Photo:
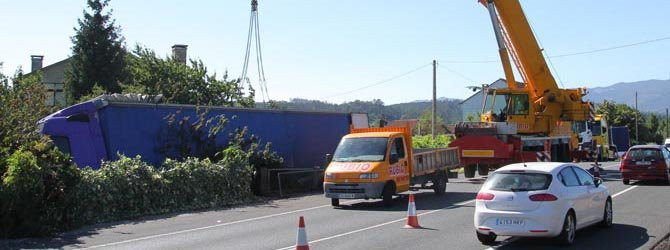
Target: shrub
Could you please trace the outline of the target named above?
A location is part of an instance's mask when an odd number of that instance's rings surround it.
[[[245,152],[237,147],[229,147],[222,152],[223,160],[216,162],[191,157],[181,161],[168,159],[159,170],[142,161],[140,157],[130,158],[121,155],[119,160],[112,162],[104,162],[99,170],[93,170],[89,168],[82,170],[81,180],[70,198],[78,202],[72,212],[79,215],[74,223],[79,225],[134,218],[141,216],[161,213],[235,205],[250,201],[253,197],[250,190],[252,170]]]
[[[448,144],[452,141],[452,137],[446,134],[440,134],[436,136],[434,140],[431,135],[415,136],[413,136],[412,140],[414,149],[415,148],[441,148],[448,147]]]
[[[8,168],[5,177],[2,182],[2,190],[3,202],[2,207],[3,235],[6,236],[24,232],[43,232],[38,215],[42,213],[40,204],[43,198],[44,188],[41,178],[41,169],[37,163],[37,159],[31,152],[19,150],[13,153],[7,160]]]

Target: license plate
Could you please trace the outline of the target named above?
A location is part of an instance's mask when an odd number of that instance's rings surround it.
[[[651,162],[647,161],[639,161],[635,163],[637,164],[635,165],[643,165],[648,166],[646,165],[651,165]]]
[[[339,198],[348,199],[354,198],[354,194],[339,194]]]
[[[525,220],[524,219],[506,218],[496,218],[496,225],[507,226],[522,226],[525,224]]]

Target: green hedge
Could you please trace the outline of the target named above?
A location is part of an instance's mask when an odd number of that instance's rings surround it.
[[[223,158],[216,163],[206,159],[188,158],[183,161],[167,160],[163,166],[157,169],[142,161],[140,157],[132,158],[121,156],[119,160],[111,162],[104,162],[99,170],[79,169],[66,165],[57,166],[53,165],[41,166],[39,162],[47,162],[48,155],[37,156],[28,149],[17,150],[8,158],[8,169],[2,181],[0,211],[0,232],[4,238],[47,235],[89,224],[135,218],[142,216],[163,213],[243,204],[255,200],[251,190],[253,169],[249,162],[249,154],[237,146],[231,146],[221,152]],[[48,152],[53,153],[54,148],[48,148]]]

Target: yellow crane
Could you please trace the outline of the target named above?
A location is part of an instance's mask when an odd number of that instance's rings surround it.
[[[595,114],[591,103],[583,101],[582,97],[586,94],[586,88],[565,89],[559,88],[546,62],[539,45],[518,0],[479,0],[488,10],[495,34],[501,60],[507,83],[507,88],[484,90],[485,96],[479,123],[462,122],[455,127],[456,139],[449,146],[460,148],[462,161],[465,165],[465,175],[469,178],[474,177],[474,170],[478,169],[480,175],[486,175],[489,169],[510,163],[530,161],[570,161],[578,149],[574,147],[577,137],[572,130],[572,123],[592,120]],[[512,61],[522,80],[522,85],[517,83],[512,66]]]
[[[566,130],[561,131],[555,129],[564,121],[584,121],[592,117],[592,106],[581,99],[586,92],[585,88],[569,89],[560,89],[551,73],[543,55],[540,47],[525,16],[518,0],[479,0],[483,5],[487,7],[493,26],[506,79],[509,88],[494,90],[496,96],[504,96],[506,103],[502,115],[491,109],[482,115],[481,120],[485,122],[496,121],[504,121],[517,124],[518,134],[534,134],[553,135],[564,134]],[[510,56],[524,83],[523,88],[518,88],[510,61]]]

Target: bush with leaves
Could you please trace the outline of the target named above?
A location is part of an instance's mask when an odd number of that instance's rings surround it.
[[[175,58],[164,59],[157,56],[152,50],[138,46],[133,52],[133,56],[129,56],[128,70],[130,74],[130,80],[123,85],[124,93],[130,92],[151,95],[163,95],[163,100],[168,103],[177,104],[254,107],[254,91],[250,86],[246,94],[238,80],[228,80],[227,72],[221,79],[215,74],[209,74],[202,60],[191,60],[190,65],[180,62]]]
[[[79,173],[77,168],[73,165],[68,157],[59,152],[46,137],[38,141],[31,142],[13,153],[7,160],[8,169],[3,178],[0,193],[0,231],[3,237],[32,236],[39,236],[46,235],[72,227],[71,219],[77,215],[70,213],[69,209],[75,201],[68,198],[79,179]]]
[[[157,151],[169,159],[182,160],[193,157],[203,160],[208,159],[214,161],[218,161],[223,159],[223,151],[227,148],[232,147],[236,147],[243,150],[250,163],[253,167],[253,173],[252,188],[256,194],[258,194],[260,182],[259,183],[261,168],[279,168],[283,166],[283,159],[276,152],[272,151],[270,141],[261,147],[258,136],[250,134],[248,128],[244,127],[235,129],[229,136],[227,143],[220,143],[222,133],[228,123],[228,119],[221,114],[207,118],[207,110],[198,111],[196,117],[188,116],[180,116],[180,112],[165,117],[166,125],[158,138],[160,140]]]
[[[11,86],[7,77],[0,75],[0,118],[0,159],[0,177],[4,173],[6,164],[3,163],[4,159],[24,145],[31,141],[38,140],[41,136],[36,130],[36,123],[43,117],[56,110],[52,107],[45,106],[47,96],[46,88],[41,82],[41,75],[35,74],[24,77],[20,69],[15,76],[11,80]]]
[[[443,148],[448,147],[449,143],[453,140],[452,136],[445,134],[439,134],[433,139],[431,135],[413,136],[412,140],[413,148]]]
[[[246,153],[237,147],[229,147],[221,152],[222,160],[214,162],[207,159],[188,158],[182,161],[167,160],[159,170],[142,161],[140,157],[132,158],[122,156],[116,161],[103,163],[99,170],[93,170],[89,168],[82,170],[80,182],[76,185],[76,189],[71,198],[78,201],[72,212],[79,215],[74,223],[79,225],[135,218],[141,216],[162,213],[236,205],[254,200],[250,187],[252,171]]]

